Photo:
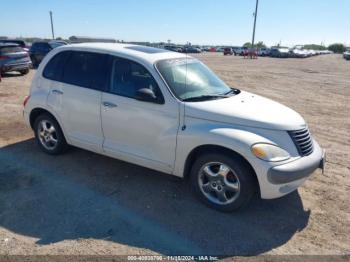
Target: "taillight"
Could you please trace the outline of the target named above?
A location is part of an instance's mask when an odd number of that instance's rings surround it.
[[[5,56],[0,56],[0,60],[5,60],[10,58],[11,57]]]
[[[26,96],[24,100],[23,105],[25,107],[27,103],[30,98],[30,94],[29,96]]]

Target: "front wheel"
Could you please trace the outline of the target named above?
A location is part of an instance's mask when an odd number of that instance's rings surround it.
[[[59,125],[55,119],[49,114],[45,113],[37,117],[35,121],[34,126],[35,137],[40,148],[46,153],[54,155],[60,154],[64,152],[67,148],[67,144],[65,138],[61,129]]]
[[[191,169],[191,183],[197,195],[206,205],[223,212],[230,212],[239,209],[248,203],[256,191],[256,187],[253,170],[241,159],[234,156],[223,154],[210,153],[201,156],[197,158]]]

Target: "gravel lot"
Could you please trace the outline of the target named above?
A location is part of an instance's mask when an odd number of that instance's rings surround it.
[[[53,157],[40,152],[33,139],[32,132],[22,122],[22,104],[24,96],[28,94],[29,88],[34,71],[25,76],[9,74],[0,82],[0,254],[193,254],[230,255],[283,254],[350,254],[350,177],[350,62],[337,55],[318,56],[306,59],[283,59],[261,58],[257,60],[246,60],[241,57],[227,57],[217,54],[201,54],[197,56],[232,86],[266,96],[293,108],[305,117],[313,134],[328,153],[326,172],[323,176],[318,170],[298,191],[280,199],[265,201],[257,199],[247,208],[237,213],[223,214],[207,208],[197,201],[186,182],[154,171],[82,150],[73,148],[65,155]]]

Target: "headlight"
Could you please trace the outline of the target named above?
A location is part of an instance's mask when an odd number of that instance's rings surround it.
[[[253,154],[254,155],[260,159],[271,162],[274,162],[286,160],[290,158],[290,156],[288,152],[287,152],[283,149],[277,146],[269,144],[261,143],[259,143],[254,145],[250,148]]]

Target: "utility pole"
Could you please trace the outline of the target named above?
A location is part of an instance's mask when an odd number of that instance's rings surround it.
[[[252,44],[252,48],[254,48],[255,35],[256,23],[258,8],[258,1],[260,0],[256,0],[256,6],[254,16],[254,24],[253,29]]]
[[[50,13],[51,27],[52,35],[52,39],[55,39],[54,34],[53,20],[52,15],[52,11],[48,12]]]

